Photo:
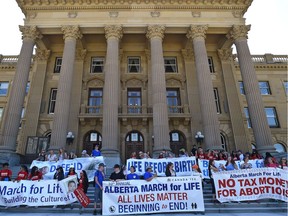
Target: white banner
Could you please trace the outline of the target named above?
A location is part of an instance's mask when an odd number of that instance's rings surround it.
[[[197,176],[190,176],[188,177],[166,177],[156,178],[149,182],[142,180],[134,180],[113,182],[103,181],[103,215],[141,214],[149,213],[180,212],[204,212],[204,204],[201,179]]]
[[[101,157],[96,157],[78,158],[71,160],[65,160],[54,162],[45,161],[43,162],[34,160],[31,165],[30,170],[33,166],[37,166],[39,169],[43,174],[43,179],[53,179],[53,177],[56,171],[57,167],[63,167],[65,177],[68,172],[70,167],[73,166],[79,178],[79,175],[81,170],[85,170],[87,174],[89,181],[93,181],[95,172],[98,168],[99,163],[104,163],[104,159],[103,156],[99,156]]]
[[[281,200],[287,202],[288,200],[288,171],[277,168],[260,168],[256,169],[250,169],[242,170],[226,171],[213,173],[213,177],[215,185],[217,199],[221,202],[235,201],[254,200],[263,199],[265,198]]]
[[[144,175],[145,172],[147,167],[152,167],[153,172],[157,172],[158,177],[159,176],[167,176],[165,175],[166,165],[171,161],[174,165],[174,169],[176,173],[177,176],[191,176],[192,174],[192,166],[197,163],[196,162],[196,158],[194,157],[182,157],[178,158],[173,158],[153,159],[128,159],[127,162],[126,167],[129,174],[130,166],[134,166],[137,170],[135,172],[139,175]]]
[[[59,182],[56,180],[47,180],[33,181],[23,180],[19,182],[15,182],[1,181],[0,184],[0,205],[3,206],[10,206],[8,207],[21,205],[36,206],[43,206],[64,205],[69,204],[75,202],[77,199],[73,192],[69,193],[64,192],[61,187]]]

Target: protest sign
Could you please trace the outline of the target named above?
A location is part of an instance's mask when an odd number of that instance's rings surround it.
[[[168,177],[156,178],[149,182],[142,180],[134,180],[114,182],[103,181],[103,215],[139,214],[152,213],[177,212],[204,212],[204,204],[201,180],[199,176],[190,176],[188,177]]]
[[[217,199],[221,202],[236,201],[252,200],[256,200],[266,198],[281,200],[287,202],[288,200],[288,171],[276,168],[257,168],[259,169],[254,169],[238,170],[218,172],[213,173],[213,177],[215,185]]]
[[[129,159],[128,158],[126,166],[128,172],[131,166],[133,166],[137,169],[135,172],[139,175],[144,175],[145,171],[148,166],[152,167],[153,172],[157,172],[158,177],[159,176],[165,176],[166,165],[170,162],[174,163],[174,168],[177,175],[178,176],[191,176],[192,174],[192,166],[197,163],[196,162],[196,158],[194,157],[182,157],[178,158],[173,158],[153,159]]]
[[[76,159],[70,160],[63,160],[55,162],[44,161],[38,161],[34,160],[31,165],[30,168],[31,168],[36,165],[43,174],[43,179],[53,179],[54,174],[58,166],[59,167],[63,167],[65,177],[68,172],[70,167],[72,166],[74,167],[77,174],[79,175],[81,170],[85,170],[87,174],[89,182],[94,180],[95,169],[96,171],[100,163],[104,163],[104,159],[102,155],[98,157],[77,158]]]
[[[77,200],[74,193],[65,193],[62,189],[58,181],[56,180],[34,181],[23,180],[19,182],[10,182],[4,181],[0,182],[0,205],[3,206],[9,206],[9,207],[21,205],[36,206],[66,205],[74,202]]]

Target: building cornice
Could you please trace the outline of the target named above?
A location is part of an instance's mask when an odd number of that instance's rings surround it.
[[[253,0],[160,0],[95,0],[17,0],[19,6],[22,10],[25,15],[27,14],[27,11],[43,11],[47,10],[60,11],[76,11],[90,9],[106,10],[113,9],[123,10],[140,9],[150,9],[159,10],[164,9],[193,10],[191,9],[200,10],[230,10],[237,11],[237,14],[244,14],[248,8],[251,4]]]

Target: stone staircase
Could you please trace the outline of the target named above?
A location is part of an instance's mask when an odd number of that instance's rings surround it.
[[[212,199],[211,188],[211,184],[204,182],[204,193],[205,213],[262,213],[266,213],[287,212],[287,203],[270,199],[264,199],[256,201],[244,202],[238,203],[234,202],[228,203],[214,203]],[[38,207],[38,208],[22,206],[18,208],[14,207],[13,208],[5,209],[4,207],[0,207],[0,212],[29,213],[33,208],[33,213],[59,213],[57,214],[64,213],[91,213],[92,215],[93,209],[94,189],[92,183],[90,183],[87,194],[91,201],[88,207],[80,211],[80,204],[75,202],[72,210],[69,204],[63,210],[60,206],[56,208],[50,207]],[[109,178],[106,176],[107,180]]]

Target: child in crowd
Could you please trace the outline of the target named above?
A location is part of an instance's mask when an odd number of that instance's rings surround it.
[[[38,168],[39,167],[33,166],[31,170],[31,172],[28,178],[29,180],[36,181],[41,181],[39,180],[43,179],[42,171],[41,173]]]
[[[9,163],[3,163],[3,167],[1,171],[0,172],[0,180],[3,181],[11,181],[12,173],[12,172],[9,168]]]
[[[28,178],[28,170],[27,166],[23,165],[21,165],[20,170],[18,173],[17,178],[15,180],[18,182],[22,180],[27,180]]]

